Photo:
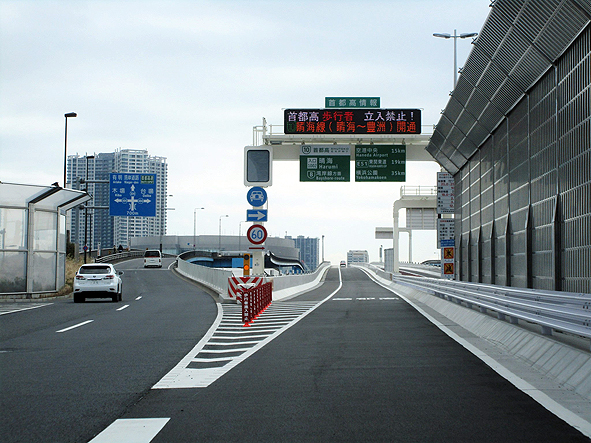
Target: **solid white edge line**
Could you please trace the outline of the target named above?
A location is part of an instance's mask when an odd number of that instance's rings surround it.
[[[56,333],[60,333],[64,332],[80,327],[89,323],[93,322],[95,320],[89,320],[66,328],[56,331]]]
[[[6,312],[1,312],[0,315],[4,315],[13,313],[18,312],[35,309],[51,305],[54,303],[46,303],[46,304],[29,307],[18,309]]]
[[[162,429],[171,418],[134,418],[132,419],[119,419],[115,421],[88,443],[149,443]]]
[[[375,282],[396,295],[405,301],[451,338],[481,360],[501,376],[555,415],[579,431],[587,437],[591,437],[591,423],[579,416],[575,413],[554,400],[544,393],[517,375],[469,342],[456,334],[421,308],[408,298],[382,283],[373,277],[369,272],[362,268],[359,268],[364,272]]]
[[[174,379],[190,364],[192,360],[199,352],[213,335],[221,322],[223,314],[222,303],[216,303],[217,307],[217,315],[213,324],[202,338],[186,356],[155,385],[151,389],[167,389],[169,384],[166,380]]]

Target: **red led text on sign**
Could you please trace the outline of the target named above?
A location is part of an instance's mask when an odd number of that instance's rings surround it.
[[[337,110],[327,109],[286,109],[284,113],[284,134],[421,134],[421,111],[417,109],[341,109]]]

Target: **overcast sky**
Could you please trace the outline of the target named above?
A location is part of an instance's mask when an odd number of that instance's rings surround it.
[[[169,223],[168,234],[193,235],[194,207],[206,207],[197,212],[197,234],[217,235],[221,214],[223,234],[237,235],[248,205],[243,180],[243,149],[253,141],[253,126],[261,125],[264,116],[269,124],[282,125],[284,108],[321,108],[326,96],[380,97],[383,108],[422,108],[423,125],[437,124],[453,84],[453,40],[434,38],[432,33],[479,32],[490,10],[490,0],[322,0],[110,1],[0,0],[0,181],[42,185],[63,181],[64,113],[75,112],[79,115],[68,123],[68,153],[82,155],[126,149],[147,149],[151,155],[166,157],[169,169]],[[274,184],[269,189],[269,221],[266,226],[271,236],[325,237],[325,258],[338,263],[349,249],[368,249],[371,260],[377,260],[380,246],[391,247],[391,241],[374,239],[375,226],[392,226],[392,203],[399,197],[401,183],[299,183],[298,162],[274,162]],[[437,163],[408,163],[406,185],[436,185]],[[414,234],[414,261],[435,258],[435,232]],[[458,66],[462,66],[472,47],[469,40],[458,40]],[[404,234],[401,260],[407,258]],[[243,235],[248,224],[242,223]]]

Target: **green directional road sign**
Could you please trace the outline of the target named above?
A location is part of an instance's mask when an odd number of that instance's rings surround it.
[[[406,145],[355,145],[355,182],[377,182],[381,181],[402,182],[406,180]]]
[[[325,97],[325,108],[380,108],[380,97]]]
[[[302,145],[300,149],[300,181],[305,182],[331,182],[335,181],[346,182],[350,181],[350,149],[349,145]]]

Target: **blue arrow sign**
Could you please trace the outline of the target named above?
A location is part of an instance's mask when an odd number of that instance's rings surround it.
[[[267,194],[264,188],[260,187],[252,187],[247,194],[247,201],[251,206],[258,207],[262,206],[266,203],[267,199]]]
[[[156,217],[156,174],[130,173],[110,173],[110,188],[109,211],[109,216],[129,216],[152,217]]]
[[[259,222],[266,222],[268,217],[268,210],[264,209],[250,209],[252,210],[247,210],[247,217],[246,221]]]

